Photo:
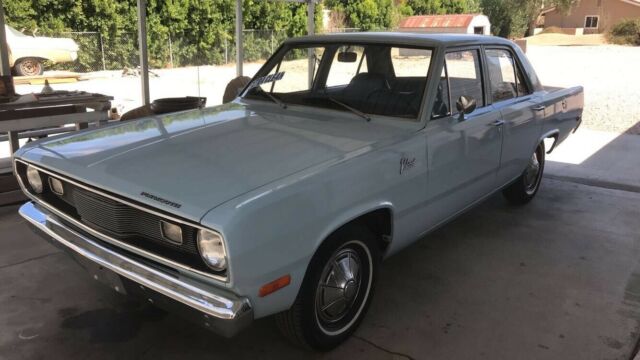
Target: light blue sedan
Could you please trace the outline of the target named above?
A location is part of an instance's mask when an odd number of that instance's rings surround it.
[[[553,89],[543,87],[525,56],[512,42],[497,37],[398,33],[357,33],[297,38],[286,41],[233,102],[220,106],[121,123],[31,143],[16,152],[13,166],[23,189],[32,200],[19,210],[37,232],[81,261],[92,276],[117,290],[175,310],[221,335],[232,336],[255,319],[275,314],[279,326],[291,341],[319,350],[332,349],[352,334],[362,320],[373,295],[382,260],[500,190],[512,204],[525,204],[535,196],[542,178],[546,154],[580,125],[583,103],[582,87]]]

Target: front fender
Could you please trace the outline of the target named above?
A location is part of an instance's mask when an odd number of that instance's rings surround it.
[[[417,134],[404,142],[375,151],[370,151],[341,162],[314,167],[262,187],[217,207],[208,212],[200,221],[205,226],[220,231],[224,234],[228,252],[230,272],[229,286],[236,294],[247,297],[251,300],[256,318],[289,309],[296,298],[311,259],[324,240],[337,229],[364,214],[382,208],[391,209],[394,225],[397,215],[422,206],[419,194],[424,194],[426,183],[425,137]],[[263,298],[258,297],[260,287],[285,275],[291,275],[291,284]],[[404,156],[415,156],[415,164],[410,172],[399,173],[400,159]],[[405,227],[403,238],[397,237],[395,229],[393,242],[410,239],[412,226]],[[403,208],[397,207],[402,202]]]
[[[233,211],[235,219],[254,219],[253,224],[243,224],[240,220],[236,223],[230,219],[235,225],[226,224],[224,234],[229,258],[230,276],[230,287],[236,294],[248,297],[253,305],[255,317],[257,318],[283,311],[291,307],[296,298],[305,276],[312,257],[327,237],[344,225],[371,211],[382,209],[390,209],[393,214],[393,206],[391,202],[382,199],[365,201],[336,212],[326,212],[306,200],[304,192],[287,198],[286,202],[276,204],[271,203],[266,211],[262,208],[243,209],[236,206],[227,210],[217,209],[209,214],[203,223],[212,229],[223,225],[211,225],[212,221],[219,222],[223,217],[222,212]],[[265,297],[258,297],[260,287],[285,275],[291,275],[291,282],[288,286]],[[310,211],[300,210],[297,215],[301,221],[289,222],[290,218],[282,214],[291,214],[291,203],[299,204],[298,209],[316,209]],[[314,213],[320,216],[313,217]]]

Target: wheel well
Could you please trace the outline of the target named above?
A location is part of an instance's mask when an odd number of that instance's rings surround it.
[[[557,144],[559,135],[558,132],[554,132],[545,136],[542,140],[545,146],[546,152],[548,154],[552,152]]]
[[[390,209],[386,208],[381,208],[359,216],[343,226],[348,226],[356,223],[365,226],[376,235],[381,253],[385,252],[392,240],[392,213]]]
[[[391,209],[387,208],[380,208],[361,215],[344,224],[336,229],[326,237],[315,252],[313,257],[317,256],[319,249],[328,244],[327,239],[329,239],[338,232],[350,226],[358,225],[367,227],[376,236],[380,251],[380,254],[383,255],[391,242],[392,238],[393,225],[392,221],[393,217]],[[305,272],[305,279],[308,274],[310,261]]]
[[[39,57],[31,56],[26,56],[14,60],[14,66],[18,64],[21,61],[27,59],[34,59],[39,61],[42,62],[48,61],[48,59]]]

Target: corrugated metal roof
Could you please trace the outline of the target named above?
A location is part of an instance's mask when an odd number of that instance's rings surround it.
[[[468,27],[474,17],[481,14],[455,14],[453,15],[421,15],[408,17],[402,20],[399,26],[401,28],[453,28]]]

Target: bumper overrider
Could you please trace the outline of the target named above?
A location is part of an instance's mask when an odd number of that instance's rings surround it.
[[[231,337],[251,323],[253,319],[253,311],[248,299],[237,296],[226,291],[193,279],[182,279],[171,273],[149,265],[104,246],[98,241],[80,233],[66,225],[59,217],[33,202],[28,202],[21,207],[19,212],[29,223],[35,232],[53,244],[69,253],[81,263],[88,271],[93,272],[94,278],[107,282],[117,291],[140,296],[161,307],[180,311],[187,317],[200,323],[214,332],[226,337]]]

